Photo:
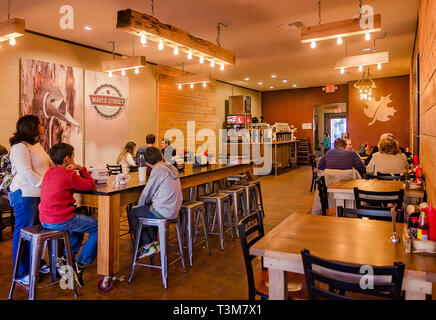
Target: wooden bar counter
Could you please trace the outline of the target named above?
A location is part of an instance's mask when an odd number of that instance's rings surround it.
[[[140,181],[137,172],[129,173],[131,177],[125,186],[121,187],[113,187],[113,181],[114,177],[109,177],[108,182],[104,184],[99,184],[94,191],[86,192],[76,192],[75,196],[78,205],[90,206],[98,208],[98,243],[97,266],[97,273],[103,275],[107,276],[116,274],[119,270],[119,256],[120,216],[121,208],[138,200],[146,184],[146,181]],[[195,167],[187,163],[184,170],[179,173],[182,189],[184,190],[197,185],[225,178],[229,176],[236,175],[243,173],[247,174],[249,178],[253,178],[253,165],[240,163],[226,165],[218,164],[199,167]]]

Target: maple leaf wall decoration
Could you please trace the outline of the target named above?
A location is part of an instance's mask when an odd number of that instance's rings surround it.
[[[367,107],[363,110],[366,116],[373,119],[368,125],[369,126],[373,125],[377,120],[382,122],[386,122],[390,120],[398,110],[393,107],[388,107],[389,103],[394,102],[390,98],[392,94],[387,95],[389,96],[382,96],[378,102],[375,98],[370,101],[365,101]]]

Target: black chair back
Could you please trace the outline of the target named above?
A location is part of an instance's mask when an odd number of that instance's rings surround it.
[[[393,175],[389,173],[383,173],[377,172],[377,176],[374,177],[378,180],[397,180],[404,181],[405,179],[404,174],[393,174]]]
[[[122,165],[111,165],[107,164],[108,176],[115,175],[122,173]]]
[[[376,220],[391,221],[392,221],[392,215],[390,211],[382,210],[357,209],[353,209],[345,208],[341,206],[337,207],[338,217],[351,217],[362,218],[364,217]],[[401,214],[397,211],[396,218],[397,223],[402,221],[402,219]]]
[[[398,211],[402,208],[404,195],[404,189],[400,189],[399,191],[385,192],[377,192],[361,190],[356,187],[354,189],[356,208],[360,209],[381,210],[390,211],[390,205],[394,205]]]
[[[238,224],[239,235],[246,269],[248,284],[248,292],[249,300],[255,300],[256,293],[263,298],[269,298],[261,294],[256,291],[254,278],[254,274],[253,270],[252,261],[256,256],[250,255],[249,251],[250,247],[260,240],[264,235],[264,229],[263,224],[262,211],[258,209],[258,211],[240,220]],[[249,241],[248,238],[252,235],[255,235]],[[262,260],[262,269],[263,267],[263,258]]]
[[[306,284],[310,301],[311,300],[325,299],[330,300],[362,300],[373,296],[387,299],[398,300],[402,299],[401,294],[401,290],[405,267],[403,263],[399,262],[395,262],[393,266],[364,266],[333,262],[311,255],[309,250],[305,249],[301,251]],[[352,292],[361,295],[360,298],[351,296],[346,296],[346,292]],[[366,274],[368,278],[370,270],[374,276],[366,281],[363,278]],[[325,283],[328,290],[322,289]],[[313,266],[317,266],[315,271]]]
[[[325,181],[325,177],[323,176],[321,176],[317,178],[316,182],[319,194],[321,205],[322,215],[326,215],[327,209],[328,211],[328,196],[327,187]]]

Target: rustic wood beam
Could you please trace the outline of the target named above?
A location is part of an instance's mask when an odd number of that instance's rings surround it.
[[[174,84],[177,85],[182,85],[200,83],[209,82],[213,80],[209,74],[200,74],[198,75],[193,75],[178,77],[174,78]]]
[[[235,54],[208,41],[196,37],[181,29],[169,24],[161,23],[159,20],[152,16],[129,9],[118,11],[117,24],[116,28],[138,36],[146,35],[148,40],[157,42],[164,38],[166,45],[173,46],[177,45],[180,51],[188,52],[192,50],[193,55],[198,56],[204,55],[205,60],[218,60],[222,63],[226,64],[235,65]]]
[[[102,71],[104,72],[108,72],[112,71],[113,72],[123,70],[127,70],[137,68],[145,67],[146,65],[146,58],[143,56],[132,56],[134,57],[130,57],[117,59],[105,61],[102,62]]]
[[[389,63],[389,52],[388,51],[382,52],[377,53],[345,57],[341,59],[335,60],[334,65],[334,69],[346,68],[362,66]]]
[[[15,19],[10,19],[6,21],[0,22],[0,42],[6,41],[13,37],[19,37],[24,35],[25,33],[25,20],[17,18],[13,18]]]
[[[368,33],[378,32],[381,31],[381,14],[377,14],[373,16],[373,28],[369,29],[362,29],[360,25],[360,18],[349,19],[335,22],[311,26],[301,28],[301,42],[306,43],[314,41],[333,39],[340,37],[342,38],[352,36]]]

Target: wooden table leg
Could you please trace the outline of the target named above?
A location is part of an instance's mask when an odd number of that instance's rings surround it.
[[[97,268],[97,274],[108,276],[116,274],[119,270],[119,255],[120,205],[120,194],[119,193],[108,196],[98,196],[98,245]]]
[[[405,299],[408,300],[425,300],[426,298],[426,294],[422,292],[415,292],[408,290],[406,290],[405,293]]]
[[[287,272],[282,270],[275,269],[269,268],[269,300],[286,300],[288,299],[287,276]]]

